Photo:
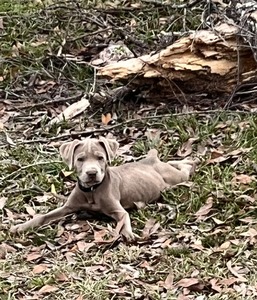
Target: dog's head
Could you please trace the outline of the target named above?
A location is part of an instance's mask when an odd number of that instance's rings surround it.
[[[62,144],[60,148],[60,153],[62,158],[66,162],[70,169],[74,168],[76,171],[81,184],[85,187],[90,187],[95,185],[101,183],[104,177],[107,164],[115,155],[119,145],[117,141],[101,137],[98,139],[91,138],[87,138],[81,141],[80,140],[76,140]]]

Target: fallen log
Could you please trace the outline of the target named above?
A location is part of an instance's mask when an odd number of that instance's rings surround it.
[[[224,23],[214,28],[214,30],[201,30],[193,32],[189,36],[181,38],[158,53],[145,55],[139,57],[108,64],[98,70],[98,75],[109,78],[112,82],[117,80],[128,83],[135,87],[147,86],[148,98],[163,97],[167,99],[175,98],[180,99],[186,99],[188,95],[193,93],[209,95],[225,94],[232,94],[236,87],[246,83],[257,82],[257,65],[250,47],[237,34],[239,28]]]

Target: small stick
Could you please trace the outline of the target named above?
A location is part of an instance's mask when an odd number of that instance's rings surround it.
[[[112,130],[119,127],[123,126],[127,124],[132,123],[143,120],[147,120],[159,118],[166,118],[174,116],[196,115],[200,115],[220,113],[241,114],[249,114],[249,112],[245,111],[222,110],[219,109],[215,110],[197,111],[188,112],[176,113],[174,113],[158,115],[141,117],[139,118],[130,119],[114,125],[103,128],[81,131],[77,131],[71,132],[67,134],[64,134],[46,139],[26,140],[24,140],[16,143],[19,145],[20,144],[41,143],[49,143],[49,142],[58,140],[71,137],[88,136],[95,133],[101,133]]]
[[[9,174],[0,180],[4,181],[10,178],[11,177],[12,177],[19,173],[20,171],[28,169],[28,168],[41,165],[45,165],[55,163],[62,163],[62,161],[48,161],[44,162],[39,162],[32,164],[20,167],[19,169]]]

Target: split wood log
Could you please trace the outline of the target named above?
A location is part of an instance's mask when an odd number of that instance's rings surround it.
[[[212,30],[204,30],[196,31],[188,36],[181,38],[171,45],[157,53],[112,63],[99,69],[98,75],[107,77],[113,81],[132,82],[133,87],[148,85],[152,86],[150,93],[161,95],[183,94],[202,93],[208,94],[227,93],[231,94],[236,86],[244,83],[257,82],[257,65],[255,61],[251,50],[237,34],[238,28],[234,26],[226,24],[221,24]]]

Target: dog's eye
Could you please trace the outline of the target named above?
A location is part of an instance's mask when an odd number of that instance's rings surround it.
[[[78,156],[77,161],[82,162],[84,161],[84,157],[79,157]]]
[[[103,159],[104,161],[104,157],[102,156],[98,156],[98,160],[102,161]]]

